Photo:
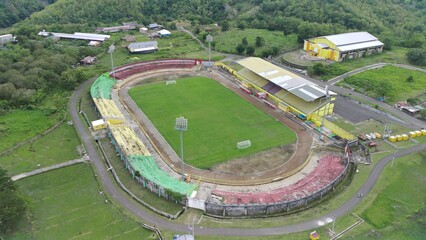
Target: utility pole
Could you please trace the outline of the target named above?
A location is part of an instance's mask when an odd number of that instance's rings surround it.
[[[176,130],[180,131],[180,147],[181,159],[181,163],[182,179],[185,180],[184,166],[184,162],[183,145],[183,136],[182,132],[187,130],[188,123],[188,119],[185,118],[181,116],[178,118],[176,118],[176,122],[175,127]]]
[[[113,44],[111,44],[109,48],[108,53],[110,53],[111,59],[112,73],[112,77],[115,78],[115,72],[113,58],[113,53],[115,49],[115,45]]]

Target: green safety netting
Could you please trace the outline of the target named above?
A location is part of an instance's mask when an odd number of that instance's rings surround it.
[[[197,185],[188,183],[174,178],[169,175],[165,172],[160,169],[155,161],[152,156],[133,155],[127,157],[128,162],[129,162],[134,170],[139,172],[141,176],[163,188],[179,194],[187,196],[191,194],[197,187]]]
[[[116,82],[115,80],[109,77],[108,73],[105,74],[101,75],[93,84],[91,88],[91,94],[92,98],[112,99],[111,98],[111,92],[113,87]]]

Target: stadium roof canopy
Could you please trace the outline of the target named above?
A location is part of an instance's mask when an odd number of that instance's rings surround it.
[[[339,51],[348,51],[366,48],[373,47],[374,47],[385,45],[376,38],[376,37],[367,32],[349,32],[351,33],[347,33],[325,36],[322,37],[328,40],[335,45]]]
[[[253,57],[249,57],[238,61],[239,64],[261,77],[264,78],[285,90],[302,99],[307,102],[311,102],[317,99],[322,98],[326,96],[326,91],[321,87],[295,74],[275,65],[260,58]],[[329,95],[337,95],[333,92],[329,91]]]

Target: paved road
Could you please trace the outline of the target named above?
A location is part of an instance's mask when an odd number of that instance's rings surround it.
[[[405,127],[412,129],[418,129],[426,127],[426,122],[413,117],[401,111],[396,108],[385,103],[364,95],[360,93],[355,92],[348,89],[333,85],[330,84],[330,82],[326,82],[309,77],[310,76],[301,75],[301,73],[292,68],[275,61],[272,61],[274,64],[284,68],[296,74],[301,76],[306,79],[320,86],[324,87],[329,84],[329,89],[341,95],[353,97],[357,99],[361,99],[366,102],[377,104],[379,108],[384,110],[401,119],[406,124],[402,123]],[[380,64],[375,64],[363,67],[361,71],[354,70],[351,74],[355,74],[372,68],[372,69],[377,68]],[[426,70],[420,69],[410,66],[398,64],[391,64],[400,67],[404,67],[410,69],[414,69],[422,71],[426,71]],[[344,78],[344,76],[350,76],[346,73],[342,75],[335,78],[336,79]],[[393,122],[394,119],[388,118],[388,121]],[[385,62],[383,66],[387,64]]]
[[[113,182],[112,178],[106,170],[106,166],[103,160],[99,155],[94,143],[92,137],[87,128],[80,119],[77,110],[77,106],[79,97],[88,84],[92,84],[94,79],[81,85],[73,94],[70,104],[70,112],[76,129],[86,149],[100,183],[108,194],[124,208],[146,223],[153,225],[160,228],[178,232],[187,232],[188,227],[185,225],[178,224],[152,214],[138,204],[131,200],[122,192],[118,188]],[[350,200],[337,209],[322,216],[303,223],[270,228],[208,228],[200,226],[195,226],[195,232],[200,235],[240,236],[253,236],[276,235],[280,235],[309,230],[317,227],[319,221],[325,221],[326,218],[335,218],[347,214],[363,200],[354,195]],[[373,187],[386,164],[392,160],[392,156],[387,156],[381,160],[375,166],[366,182],[359,190],[364,196],[368,194]],[[426,150],[426,144],[421,144],[408,149],[402,150],[396,153],[395,157],[400,157],[415,152]]]
[[[57,169],[80,163],[86,162],[90,160],[86,156],[79,159],[76,159],[61,163],[38,169],[37,169],[33,171],[23,173],[16,175],[11,178],[14,182],[15,181],[28,177],[42,173],[56,169]]]

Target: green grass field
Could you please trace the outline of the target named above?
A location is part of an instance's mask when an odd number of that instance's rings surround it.
[[[0,117],[0,152],[6,150],[23,141],[30,138],[35,136],[45,131],[50,127],[54,125],[57,120],[54,115],[50,115],[45,112],[41,110],[14,110]]]
[[[392,66],[386,66],[382,68],[370,70],[345,78],[341,84],[352,85],[357,91],[364,92],[371,97],[376,98],[380,96],[378,91],[385,87],[385,84],[389,88],[386,92],[386,97],[385,101],[392,104],[398,101],[404,101],[411,97],[415,97],[425,92],[426,86],[426,73]],[[411,82],[406,80],[410,76],[414,77]]]
[[[165,85],[165,83],[149,84],[135,87],[128,91],[130,95],[158,129],[175,151],[179,154],[179,132],[174,129],[176,117],[183,116],[188,119],[188,131],[183,133],[185,162],[196,167],[205,169],[225,161],[275,147],[294,143],[296,138],[294,133],[288,128],[241,98],[215,81],[204,77],[191,77],[178,80],[176,85]],[[239,151],[236,147],[237,142],[250,139],[253,146]]]
[[[154,234],[144,229],[137,223],[122,214],[115,206],[110,203],[106,203],[104,195],[100,194],[100,189],[89,166],[82,164],[77,165],[45,173],[21,180],[17,182],[22,191],[30,197],[32,203],[31,206],[32,212],[29,216],[28,222],[22,224],[22,226],[16,234],[6,239],[123,239],[156,239]]]
[[[242,38],[246,37],[248,41],[248,45],[255,47],[255,55],[260,57],[262,51],[276,47],[280,49],[280,51],[286,51],[292,49],[298,48],[297,35],[285,35],[281,32],[277,31],[271,31],[264,29],[246,29],[242,30],[238,29],[232,29],[225,32],[219,32],[213,36],[216,43],[215,50],[216,51],[228,53],[237,53],[236,46],[240,43]],[[257,36],[264,38],[265,42],[265,45],[261,47],[256,47],[255,46],[255,40]]]
[[[409,49],[405,48],[398,47],[394,47],[391,51],[384,51],[383,53],[355,59],[338,63],[334,63],[330,65],[329,64],[330,68],[325,75],[321,76],[321,80],[328,80],[332,78],[340,75],[347,72],[366,66],[378,63],[394,63],[410,65],[406,56]],[[425,67],[417,66],[417,67],[425,69]]]
[[[37,166],[39,163],[41,168],[78,158],[80,157],[77,151],[77,147],[80,143],[80,142],[73,126],[70,126],[64,123],[58,127],[58,128],[34,142],[23,145],[15,151],[8,155],[1,157],[0,166],[4,169],[8,170],[8,174],[11,176],[21,173],[34,170],[38,168]]]

